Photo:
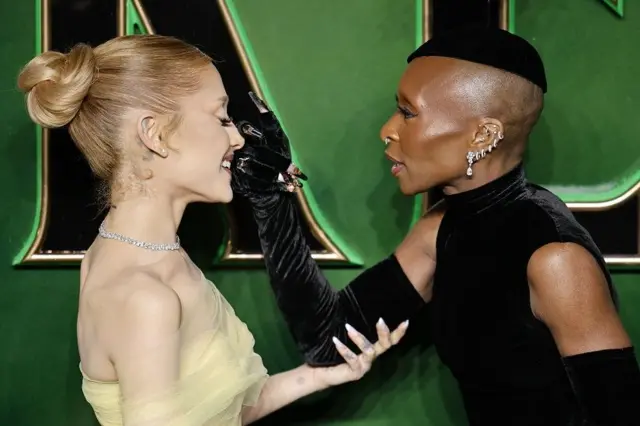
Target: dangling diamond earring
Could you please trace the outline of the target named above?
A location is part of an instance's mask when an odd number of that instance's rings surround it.
[[[472,177],[473,173],[472,166],[473,164],[481,159],[486,157],[487,154],[492,152],[493,149],[497,148],[498,141],[504,138],[502,132],[499,132],[496,139],[494,139],[493,143],[487,147],[475,152],[469,151],[466,156],[468,167],[465,174],[469,177]]]
[[[472,166],[474,161],[475,155],[473,152],[469,151],[466,158],[467,158],[468,166],[466,173],[467,177],[471,177],[473,173]]]

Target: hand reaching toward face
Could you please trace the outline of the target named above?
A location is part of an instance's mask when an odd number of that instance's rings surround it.
[[[235,193],[245,196],[277,192],[293,192],[302,185],[299,179],[306,180],[306,176],[292,163],[288,137],[284,132],[275,114],[269,109],[265,103],[252,92],[248,94],[260,113],[258,124],[253,124],[246,121],[240,121],[236,126],[245,139],[245,146],[235,153],[232,168],[232,187]]]
[[[361,353],[357,355],[335,337],[334,343],[338,351],[346,362],[337,366],[316,368],[314,369],[315,379],[322,385],[328,387],[337,385],[361,379],[371,368],[372,364],[376,358],[384,353],[399,342],[404,336],[408,327],[408,321],[402,322],[392,333],[381,318],[376,325],[378,337],[378,341],[374,343],[369,342],[362,334],[348,325],[346,326],[349,338],[360,348]]]

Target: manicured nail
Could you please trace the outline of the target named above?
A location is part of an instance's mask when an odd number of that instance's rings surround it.
[[[378,321],[378,325],[381,326],[385,326],[386,328],[386,324],[382,318],[381,317]]]
[[[356,331],[350,324],[346,323],[345,326],[346,330],[349,332],[354,332]]]
[[[337,346],[341,345],[341,342],[337,339],[338,338],[334,336],[333,338],[332,336],[332,339],[333,343]]]
[[[409,320],[407,320],[403,322],[402,325],[405,328],[407,328],[409,324]]]

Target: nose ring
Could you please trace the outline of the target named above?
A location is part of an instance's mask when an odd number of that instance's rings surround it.
[[[384,140],[385,146],[386,146],[390,143],[390,139],[389,137],[385,137]]]

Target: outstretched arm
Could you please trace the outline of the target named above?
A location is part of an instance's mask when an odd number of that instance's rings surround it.
[[[571,243],[551,243],[537,250],[530,260],[528,268],[532,308],[535,315],[549,327],[564,362],[570,380],[577,398],[588,419],[598,425],[619,426],[628,426],[640,424],[637,406],[640,401],[640,372],[632,344],[618,316],[604,275],[592,255],[581,246]]]
[[[394,254],[363,272],[343,289],[337,292],[329,283],[312,257],[302,230],[293,192],[297,176],[301,176],[291,164],[287,138],[274,114],[259,100],[253,99],[261,113],[261,125],[259,130],[248,123],[240,123],[238,127],[247,139],[246,147],[235,155],[232,184],[236,193],[245,196],[251,204],[271,284],[279,307],[307,363],[314,366],[334,365],[342,361],[331,341],[334,336],[344,340],[346,336],[345,323],[349,323],[370,339],[375,336],[375,324],[383,317],[390,328],[394,328],[422,308],[429,299],[431,282],[435,268],[435,238],[441,215],[437,210],[419,222]]]
[[[262,390],[257,404],[252,407],[245,408],[242,414],[243,425],[249,424],[305,396],[325,389],[329,387],[360,379],[369,371],[374,360],[400,341],[404,337],[409,323],[405,322],[391,333],[385,326],[378,326],[378,341],[373,345],[360,333],[354,329],[349,330],[348,336],[358,347],[362,352],[357,356],[341,342],[334,339],[334,344],[343,359],[343,364],[334,367],[314,368],[304,365],[292,370],[274,375],[269,378]]]
[[[392,329],[421,309],[430,297],[430,285],[436,263],[422,247],[424,230],[429,226],[429,219],[423,219],[411,232],[395,253],[360,274],[339,292],[333,288],[311,256],[311,252],[302,232],[299,215],[292,194],[277,193],[269,196],[253,198],[252,205],[266,266],[278,305],[307,363],[314,365],[331,365],[342,361],[332,342],[332,337],[345,338],[346,332],[344,324],[349,323],[370,339],[375,335],[377,323],[381,317]]]

